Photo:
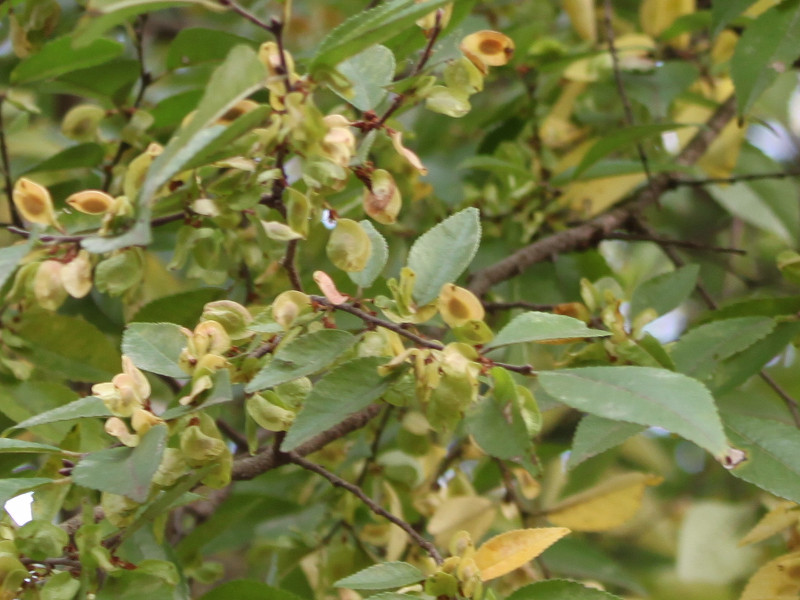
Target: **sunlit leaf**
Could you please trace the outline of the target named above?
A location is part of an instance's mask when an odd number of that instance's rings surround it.
[[[795,525],[800,519],[800,508],[795,502],[782,502],[772,509],[765,515],[759,521],[739,542],[740,545],[754,544],[764,540]]]
[[[548,313],[531,311],[516,316],[505,326],[500,331],[490,343],[485,346],[488,350],[511,344],[530,342],[576,341],[583,338],[604,337],[610,335],[610,332],[589,328],[583,321],[567,316]]]
[[[792,552],[781,556],[772,560],[759,568],[756,572],[748,581],[739,600],[794,600],[800,592],[800,556],[800,552]]]
[[[376,590],[400,587],[421,581],[424,577],[423,573],[413,565],[403,562],[388,562],[372,566],[335,582],[334,586],[360,590]]]
[[[559,539],[571,532],[568,528],[560,527],[548,527],[531,529],[513,530],[498,535],[488,540],[478,547],[474,556],[475,563],[480,570],[481,580],[486,581],[499,577],[520,567],[539,555]]]
[[[547,511],[547,518],[551,523],[578,531],[604,531],[619,526],[633,517],[640,507],[643,495],[647,486],[657,485],[663,481],[661,477],[643,473],[627,473],[605,479],[599,485],[564,499]]]

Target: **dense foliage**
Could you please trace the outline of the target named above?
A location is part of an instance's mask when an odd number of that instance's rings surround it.
[[[800,0],[284,0],[12,0],[0,3],[0,168],[0,504],[32,491],[32,520],[0,518],[0,600],[255,598],[594,600],[631,599],[775,600],[800,595],[800,391],[795,344],[800,339],[797,62],[800,57]]]

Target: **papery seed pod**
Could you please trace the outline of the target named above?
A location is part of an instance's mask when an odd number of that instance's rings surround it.
[[[136,513],[141,506],[139,503],[125,496],[102,491],[100,504],[104,514],[110,523],[116,527],[121,528],[131,524],[135,518]]]
[[[454,3],[449,3],[435,11],[434,11],[417,20],[416,23],[425,33],[426,37],[430,37],[431,32],[437,24],[437,13],[441,11],[438,25],[440,29],[442,29],[447,26],[451,18],[454,6]],[[415,0],[414,2],[418,4],[424,0]]]
[[[140,440],[139,436],[130,432],[127,426],[123,420],[115,416],[107,419],[104,426],[104,430],[110,435],[119,439],[122,444],[129,447],[136,447]]]
[[[226,125],[231,123],[241,116],[258,108],[260,104],[251,100],[245,99],[239,101],[227,110],[222,116],[217,119],[216,123]]]
[[[165,448],[161,461],[157,470],[152,478],[152,482],[157,485],[163,487],[168,487],[172,485],[187,472],[188,466],[180,450],[176,448]]]
[[[451,537],[449,544],[449,550],[451,555],[467,558],[471,558],[474,553],[474,544],[468,531],[460,530]]]
[[[390,224],[394,223],[402,205],[402,199],[398,188],[391,174],[383,169],[377,169],[370,175],[371,189],[365,190],[363,201],[364,211],[374,220],[383,224]]]
[[[135,432],[139,435],[143,435],[154,426],[164,422],[161,418],[157,416],[150,411],[143,408],[138,408],[134,410],[131,419],[131,424]]]
[[[260,394],[256,394],[246,399],[246,409],[249,416],[261,427],[270,431],[287,431],[294,421],[295,417],[295,413],[277,405],[269,401]]]
[[[155,143],[151,143],[145,151],[131,161],[125,173],[123,184],[123,191],[125,196],[129,198],[135,198],[143,184],[150,166],[155,158],[163,151],[163,147],[159,144]]]
[[[49,191],[43,186],[27,178],[21,178],[16,182],[12,194],[13,203],[17,210],[24,219],[34,223],[53,226],[60,231],[64,231],[57,221]]]
[[[426,108],[434,112],[455,118],[459,118],[464,116],[470,111],[471,107],[468,97],[465,93],[442,86],[434,86],[428,92],[426,96],[425,103]]]
[[[288,225],[277,221],[266,221],[262,220],[261,223],[268,238],[278,241],[286,242],[297,239],[301,239],[303,236]]]
[[[390,133],[391,141],[396,151],[402,156],[423,176],[428,174],[428,170],[422,163],[416,153],[402,145],[402,132],[395,130]]]
[[[438,298],[437,304],[440,313],[444,321],[451,327],[457,327],[465,324],[470,321],[480,321],[484,318],[485,314],[484,308],[480,301],[473,293],[466,289],[452,284],[443,285]]]
[[[151,387],[149,382],[143,372],[135,366],[129,356],[122,354],[122,365],[123,373],[129,377],[131,382],[134,387],[136,395],[142,402],[148,399],[151,393]]]
[[[299,234],[305,239],[308,234],[312,207],[309,198],[304,194],[295,189],[290,187],[285,190],[285,202],[287,213],[287,224],[293,231]]]
[[[358,222],[348,219],[339,219],[335,228],[331,233],[326,248],[327,256],[336,267],[349,272],[356,272],[364,269],[372,252],[372,244],[368,235]]]
[[[43,308],[50,310],[57,310],[66,299],[68,294],[62,282],[62,277],[61,273],[64,267],[63,263],[53,260],[46,260],[40,264],[33,279],[33,292],[37,303]]]
[[[92,265],[90,255],[87,250],[80,250],[77,256],[62,267],[60,275],[63,286],[69,295],[75,298],[83,298],[92,290]]]
[[[296,290],[288,290],[278,295],[273,302],[271,307],[273,319],[286,330],[290,328],[299,315],[305,314],[311,311],[311,303],[309,297],[305,294]]]
[[[107,113],[105,109],[96,105],[80,104],[72,108],[67,112],[62,121],[61,128],[62,133],[67,137],[74,140],[83,142],[94,141],[97,137],[98,129],[100,123]]]
[[[106,398],[102,398],[110,412],[116,416],[123,417],[130,417],[135,409],[142,407],[144,398],[140,397],[137,392],[137,386],[131,377],[123,372],[113,377],[111,383],[118,391],[118,395],[107,393],[108,402]],[[93,394],[95,389],[93,386]]]
[[[211,436],[204,433],[199,426],[192,425],[185,428],[180,437],[180,448],[183,455],[187,462],[191,466],[200,466],[209,462],[218,457],[227,449],[223,440]]]
[[[266,67],[271,76],[282,76],[286,75],[283,68],[283,63],[280,57],[280,51],[278,45],[273,41],[269,41],[261,44],[258,55],[260,60]],[[294,62],[292,56],[288,51],[284,50],[284,60],[289,73],[294,73]]]
[[[562,4],[576,32],[582,40],[596,42],[597,40],[597,22],[595,10],[595,0],[562,0]]]
[[[230,337],[222,324],[215,320],[210,320],[201,322],[195,327],[189,347],[195,356],[200,357],[206,354],[212,354],[221,355],[231,348],[231,341]]]
[[[210,320],[220,323],[232,340],[241,340],[251,337],[253,334],[246,329],[252,323],[253,318],[247,308],[236,302],[229,300],[221,300],[208,303],[204,306],[201,318],[206,321]]]
[[[462,57],[448,63],[444,70],[443,75],[444,80],[447,87],[456,91],[469,95],[479,92],[483,89],[484,81],[484,75],[479,68],[475,66],[473,62],[466,57]]]
[[[484,74],[488,72],[488,66],[501,66],[507,64],[513,55],[515,47],[513,40],[501,33],[490,30],[483,30],[471,34],[465,37],[460,44],[460,49]]]

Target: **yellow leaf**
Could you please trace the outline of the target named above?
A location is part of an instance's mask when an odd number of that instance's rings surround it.
[[[797,523],[800,518],[800,511],[797,504],[792,502],[782,502],[775,508],[770,511],[743,537],[739,543],[740,546],[756,543],[768,538]]]
[[[548,520],[555,525],[567,527],[579,531],[604,531],[619,526],[632,517],[640,507],[645,488],[649,485],[657,485],[663,481],[663,477],[642,473],[627,473],[609,479],[594,487],[565,499],[549,510],[547,514]]]
[[[571,532],[568,528],[561,527],[549,527],[509,531],[489,539],[476,550],[474,560],[481,572],[480,576],[483,581],[487,581],[503,575],[510,572],[543,553],[547,548],[564,536]]]
[[[447,499],[437,507],[428,524],[427,529],[435,537],[437,546],[447,546],[452,535],[459,530],[467,530],[473,539],[477,539],[486,533],[494,520],[496,511],[494,504],[490,499],[477,496],[459,496]]]
[[[739,600],[796,600],[800,591],[800,552],[794,552],[774,559],[761,567],[749,580]]]

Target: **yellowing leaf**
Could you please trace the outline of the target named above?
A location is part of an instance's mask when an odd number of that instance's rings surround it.
[[[477,549],[474,556],[474,560],[481,572],[480,576],[483,581],[487,581],[503,575],[510,572],[543,553],[547,548],[564,536],[571,532],[568,528],[561,527],[548,527],[509,531],[496,536],[488,540]]]
[[[800,591],[800,552],[794,552],[774,559],[761,567],[749,580],[739,600],[796,600]]]
[[[792,502],[782,502],[775,508],[770,511],[743,537],[739,543],[740,546],[759,542],[770,537],[795,524],[800,520],[800,511],[797,504]]]
[[[649,485],[657,485],[663,481],[663,477],[642,473],[627,473],[609,479],[594,487],[565,499],[548,511],[547,517],[551,523],[580,531],[604,531],[621,525],[633,516],[640,507],[645,488]]]
[[[477,539],[484,535],[494,520],[496,509],[493,502],[487,498],[475,496],[460,496],[445,500],[436,510],[428,523],[427,529],[435,537],[437,546],[447,546],[451,535],[460,530],[467,530],[473,539]]]

